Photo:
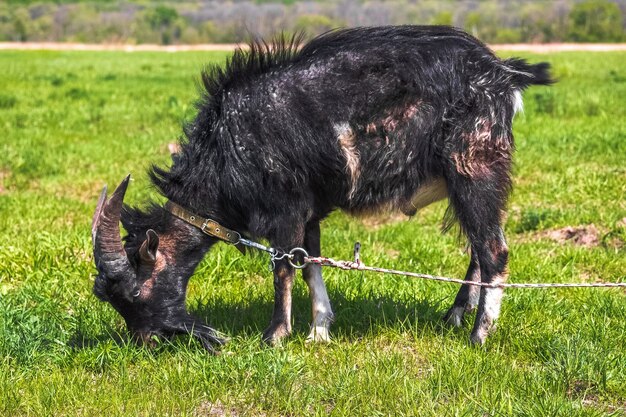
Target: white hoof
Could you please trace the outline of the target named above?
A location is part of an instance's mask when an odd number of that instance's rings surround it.
[[[470,343],[475,346],[483,346],[485,342],[487,335],[483,332],[475,332],[477,333],[472,333],[470,337]]]
[[[307,337],[306,342],[309,343],[314,342],[319,343],[317,342],[327,343],[331,341],[330,334],[328,328],[324,326],[312,326],[309,334]]]
[[[464,307],[452,307],[448,312],[445,317],[445,321],[450,325],[458,328],[462,326],[463,315],[465,311]]]

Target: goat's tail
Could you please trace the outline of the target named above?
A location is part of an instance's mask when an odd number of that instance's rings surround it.
[[[510,73],[514,86],[520,89],[524,89],[532,85],[550,85],[556,82],[551,76],[550,71],[550,64],[545,62],[534,64],[528,64],[524,59],[516,58],[513,58],[503,61],[504,66],[506,71]]]

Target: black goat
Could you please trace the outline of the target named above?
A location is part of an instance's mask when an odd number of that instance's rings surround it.
[[[514,146],[511,125],[514,114],[521,106],[521,91],[532,84],[551,84],[547,64],[530,65],[520,59],[500,60],[482,43],[462,31],[447,27],[402,26],[337,30],[323,35],[298,49],[298,40],[251,44],[249,51],[237,50],[223,69],[215,66],[202,74],[205,89],[196,118],[185,130],[187,138],[169,170],[153,166],[150,178],[164,196],[188,211],[187,218],[155,205],[145,211],[121,206],[128,180],[124,181],[107,203],[104,192],[94,217],[93,235],[98,274],[94,288],[96,296],[113,304],[137,339],[148,340],[151,334],[193,333],[209,349],[223,341],[213,329],[191,317],[185,309],[186,284],[202,257],[217,240],[194,226],[191,212],[249,236],[267,238],[273,247],[287,250],[301,245],[313,256],[320,256],[320,222],[336,207],[351,213],[396,209],[412,216],[422,206],[447,197],[451,206],[449,219],[457,219],[471,246],[471,261],[465,280],[497,282],[506,281],[508,252],[501,225],[511,184],[510,176]],[[445,320],[458,327],[465,312],[478,306],[471,342],[482,344],[499,314],[502,290],[462,286]],[[291,333],[291,292],[295,271],[286,261],[277,263],[274,273],[275,301],[271,322],[262,338],[271,344]],[[310,340],[328,340],[328,329],[333,316],[319,266],[309,265],[302,271],[311,293],[313,319]],[[120,218],[128,234],[122,247],[118,222]]]

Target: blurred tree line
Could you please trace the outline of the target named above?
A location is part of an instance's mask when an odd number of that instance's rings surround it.
[[[32,41],[184,44],[241,42],[253,37],[267,37],[280,31],[288,32],[303,31],[310,37],[336,27],[397,24],[445,24],[463,28],[486,42],[497,43],[532,42],[626,42],[624,15],[626,11],[626,0],[535,0],[525,1],[503,0],[461,0],[427,1],[407,0],[371,1],[354,0],[326,1],[268,0],[246,1],[166,1],[152,2],[148,0],[83,2],[58,0],[45,2],[22,0],[10,0],[0,3],[0,41]]]

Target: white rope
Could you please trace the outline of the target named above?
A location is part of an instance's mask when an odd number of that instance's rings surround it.
[[[482,287],[491,288],[535,288],[539,289],[544,288],[585,288],[606,287],[611,288],[622,287],[626,287],[626,282],[608,283],[504,283],[490,283],[470,281],[433,275],[410,272],[367,266],[361,262],[347,261],[338,261],[331,258],[306,256],[304,259],[304,264],[314,264],[348,270],[352,270],[376,272],[420,278],[430,280]]]

